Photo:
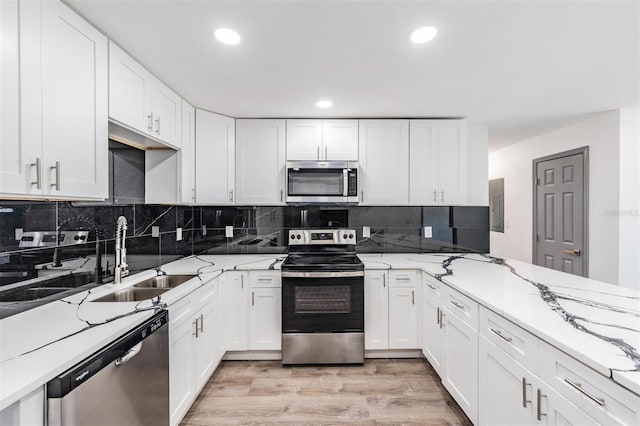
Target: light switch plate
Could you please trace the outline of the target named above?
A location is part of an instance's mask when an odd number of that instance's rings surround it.
[[[423,231],[424,238],[432,238],[432,227],[430,226],[425,226],[424,229],[424,233]]]
[[[370,236],[370,227],[368,226],[363,226],[363,238],[369,238]]]
[[[206,225],[202,225],[202,235],[205,236],[207,235],[207,227]]]
[[[230,238],[234,237],[233,236],[233,226],[225,226],[225,237]]]
[[[181,241],[183,238],[182,232],[182,228],[180,227],[178,228],[176,228],[176,241]]]
[[[159,226],[152,226],[152,237],[159,237]]]
[[[15,239],[16,241],[20,241],[22,238],[23,232],[23,228],[16,228],[15,231]]]

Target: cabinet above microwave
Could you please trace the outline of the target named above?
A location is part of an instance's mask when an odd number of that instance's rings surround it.
[[[332,204],[358,204],[358,162],[310,162],[287,161],[286,166],[286,204],[313,204],[317,203]]]

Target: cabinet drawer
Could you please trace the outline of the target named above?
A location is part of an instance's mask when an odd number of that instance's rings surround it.
[[[504,318],[481,306],[479,316],[479,330],[481,334],[516,360],[531,371],[537,374],[539,365],[539,340],[534,336]]]
[[[593,370],[559,350],[545,343],[540,343],[540,377],[565,398],[602,424],[619,424],[636,425],[640,424],[640,406],[638,396],[620,386],[607,377]]]
[[[427,296],[432,300],[434,300],[444,304],[445,300],[445,290],[446,286],[439,281],[432,277],[426,273],[422,274],[423,279],[425,296]]]
[[[190,319],[193,314],[194,310],[192,304],[191,296],[187,296],[187,297],[180,300],[174,304],[169,306],[169,320],[170,330],[173,330],[187,320]]]
[[[389,275],[390,287],[412,287],[417,285],[417,271],[413,270],[390,270]]]
[[[281,287],[281,271],[251,271],[249,274],[250,287],[255,288],[264,287],[273,288],[277,288]]]
[[[479,304],[473,300],[459,292],[445,285],[443,289],[445,293],[445,299],[444,306],[456,315],[475,330],[478,330]]]

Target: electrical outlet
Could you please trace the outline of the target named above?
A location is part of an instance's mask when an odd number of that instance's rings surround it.
[[[20,241],[22,238],[23,232],[23,228],[16,228],[15,231],[15,239],[16,241]]]
[[[159,226],[152,226],[152,237],[159,237],[160,232],[159,230]]]
[[[370,236],[370,227],[368,226],[363,226],[363,238],[369,238]]]
[[[230,238],[234,237],[233,236],[233,231],[234,227],[232,226],[225,226],[225,237]]]
[[[202,225],[202,236],[206,236],[207,234],[207,227],[206,225]]]
[[[424,238],[432,238],[432,227],[430,226],[426,226],[425,225],[423,234]]]
[[[180,227],[178,228],[176,228],[176,241],[181,241],[183,238],[182,228]]]

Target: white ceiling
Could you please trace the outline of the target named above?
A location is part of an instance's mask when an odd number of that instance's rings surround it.
[[[638,2],[480,1],[415,2],[347,1],[116,1],[69,0],[65,1],[196,107],[236,117],[466,117],[472,122],[488,124],[492,150],[584,118],[590,114],[634,104],[639,98],[640,7]],[[413,45],[407,41],[410,31],[425,24],[439,28],[438,37],[426,45]],[[212,40],[213,28],[230,27],[241,33],[242,43],[236,46],[226,46]],[[319,111],[314,104],[320,97],[334,100],[334,108]]]

